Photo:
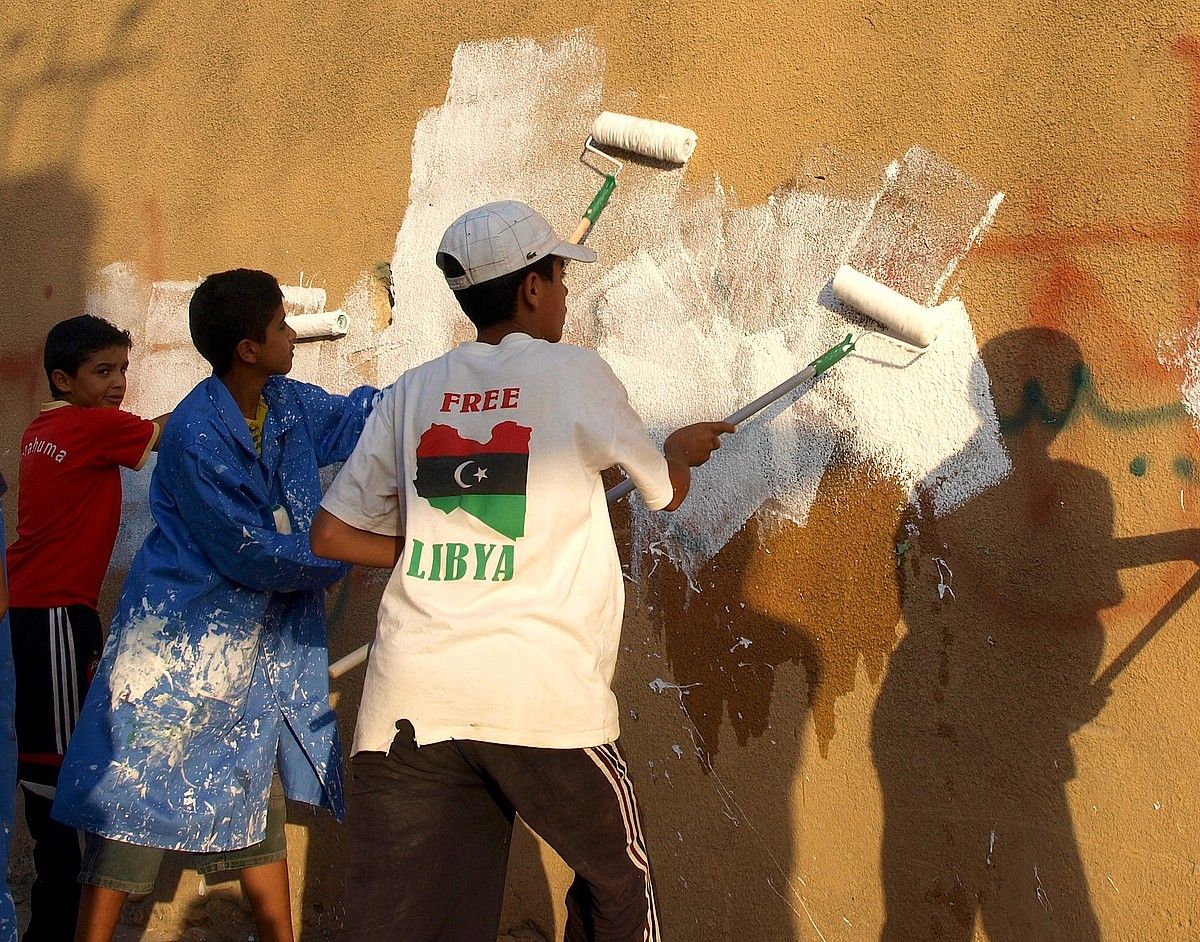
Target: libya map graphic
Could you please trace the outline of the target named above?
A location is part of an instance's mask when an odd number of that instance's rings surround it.
[[[416,475],[414,483],[417,494],[447,515],[459,508],[506,537],[514,539],[524,536],[530,429],[508,420],[495,426],[488,441],[482,442],[463,437],[455,427],[433,423],[421,436],[416,451]]]

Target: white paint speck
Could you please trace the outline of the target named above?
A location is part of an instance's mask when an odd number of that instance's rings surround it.
[[[937,592],[939,600],[943,599],[948,593],[953,600],[955,597],[952,587],[953,573],[949,565],[946,560],[940,557],[933,557],[937,568],[938,580]]]

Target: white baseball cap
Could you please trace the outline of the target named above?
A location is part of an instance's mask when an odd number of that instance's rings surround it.
[[[448,285],[452,290],[461,290],[520,270],[549,255],[586,262],[594,262],[598,255],[591,249],[561,240],[544,217],[526,204],[516,201],[498,201],[476,208],[459,217],[448,227],[438,247],[436,258],[438,266],[445,272],[444,257],[450,256],[462,267],[464,274],[456,276],[445,275]]]

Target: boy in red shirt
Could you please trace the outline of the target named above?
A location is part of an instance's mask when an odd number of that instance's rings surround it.
[[[96,605],[118,531],[122,501],[120,467],[140,469],[157,445],[165,415],[150,421],[121,410],[132,341],[129,333],[93,315],[80,315],[53,326],[45,343],[44,364],[53,398],[27,428],[21,441],[17,537],[7,556],[13,653],[16,672],[16,720],[19,780],[24,794],[26,820],[34,843],[35,880],[31,892],[32,917],[23,942],[73,938],[80,890],[77,880],[81,857],[77,832],[50,819],[60,765],[104,642]]]

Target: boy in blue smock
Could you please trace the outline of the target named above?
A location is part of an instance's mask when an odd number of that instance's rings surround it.
[[[286,323],[278,281],[266,273],[241,269],[209,276],[197,289],[189,307],[192,339],[215,373],[186,396],[167,423],[149,493],[154,525],[130,569],[101,660],[61,772],[54,816],[87,832],[78,939],[110,939],[127,895],[151,891],[164,850],[189,851],[200,873],[237,870],[252,908],[259,940],[293,940],[287,870],[283,795],[343,814],[342,754],[328,694],[324,591],[347,573],[347,566],[312,556],[307,533],[321,498],[319,468],[348,458],[373,404],[377,390],[364,386],[343,397],[289,379],[295,334]]]

